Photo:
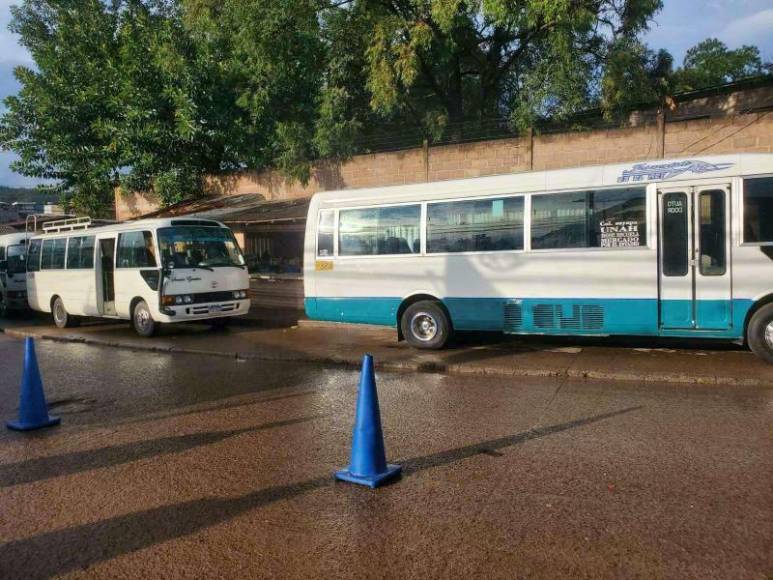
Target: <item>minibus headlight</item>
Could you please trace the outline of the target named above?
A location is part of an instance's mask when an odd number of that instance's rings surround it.
[[[183,296],[175,296],[175,304],[178,305],[182,304],[183,302]]]
[[[242,299],[246,298],[247,295],[246,291],[240,290],[236,290],[238,291],[234,291],[234,298],[237,299]]]
[[[183,302],[186,304],[191,304],[193,301],[192,296],[188,295],[184,295],[186,296],[183,296]]]

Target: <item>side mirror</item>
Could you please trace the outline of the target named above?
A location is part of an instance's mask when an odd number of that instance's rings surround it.
[[[0,272],[6,272],[7,270],[7,261],[5,260],[0,260]]]

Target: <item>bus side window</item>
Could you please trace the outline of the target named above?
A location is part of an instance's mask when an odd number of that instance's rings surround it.
[[[764,177],[760,178],[744,178],[743,208],[744,216],[744,243],[768,243],[773,242],[773,177]]]
[[[334,210],[321,210],[319,214],[317,241],[317,255],[320,257],[332,257],[334,253]]]
[[[141,232],[129,232],[120,234],[118,244],[118,253],[117,268],[152,268],[156,267],[156,261],[152,234],[149,230]]]
[[[38,239],[31,240],[28,251],[27,268],[27,272],[36,272],[40,270],[41,250],[42,241]]]

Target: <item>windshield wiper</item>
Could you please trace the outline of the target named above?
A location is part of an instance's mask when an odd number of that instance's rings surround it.
[[[214,272],[214,269],[212,267],[199,264],[201,265],[194,266],[194,268],[198,268],[207,270],[213,272]]]

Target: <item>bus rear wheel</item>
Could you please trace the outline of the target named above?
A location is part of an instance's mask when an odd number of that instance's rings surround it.
[[[132,322],[135,332],[142,337],[150,337],[156,334],[158,329],[159,323],[154,320],[147,304],[143,299],[135,305],[132,315]]]
[[[451,323],[445,311],[438,302],[426,300],[417,302],[409,306],[403,314],[400,321],[402,334],[410,345],[416,348],[437,350],[443,348],[447,343],[452,333]]]
[[[767,362],[773,365],[773,304],[767,304],[754,313],[747,327],[747,341],[752,352]]]
[[[62,299],[60,297],[56,297],[52,306],[52,316],[54,324],[58,328],[70,328],[78,325],[78,320],[67,312]]]

